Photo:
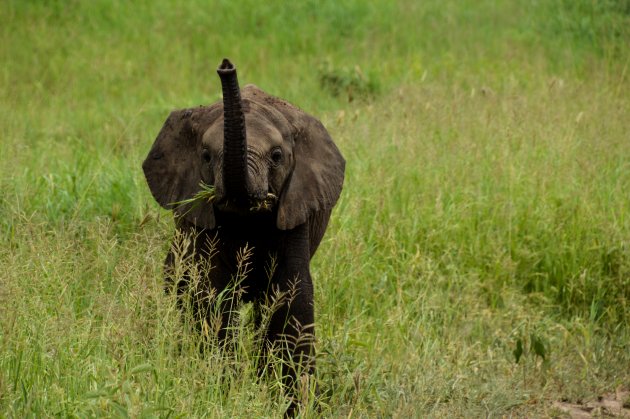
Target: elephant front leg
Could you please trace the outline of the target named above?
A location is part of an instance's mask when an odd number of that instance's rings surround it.
[[[278,266],[272,280],[272,287],[266,297],[271,312],[266,333],[265,346],[268,350],[272,350],[282,360],[282,382],[292,403],[286,415],[292,415],[299,404],[304,405],[309,393],[309,384],[313,379],[315,368],[314,294],[312,281],[309,269],[310,258],[309,235],[308,225],[304,224],[284,233],[278,253]]]
[[[285,288],[276,291],[276,305],[269,321],[266,338],[267,350],[270,350],[282,360],[282,379],[283,385],[291,402],[287,415],[292,416],[298,405],[304,403],[308,397],[310,384],[315,368],[315,341],[313,295],[313,289],[310,275],[290,281]]]

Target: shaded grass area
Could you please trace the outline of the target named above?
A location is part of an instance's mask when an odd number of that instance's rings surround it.
[[[416,416],[550,415],[550,400],[587,398],[629,384],[630,256],[628,136],[630,125],[628,66],[629,16],[628,2],[369,2],[218,2],[211,8],[196,1],[175,5],[164,2],[5,2],[0,19],[0,124],[3,134],[0,146],[0,409],[9,415],[200,415],[242,417],[279,415],[284,405],[274,377],[257,380],[250,331],[244,329],[238,351],[230,357],[211,348],[201,357],[197,339],[181,322],[173,301],[163,295],[161,265],[172,230],[171,216],[152,201],[139,166],[170,109],[217,101],[220,89],[214,69],[224,55],[239,66],[239,78],[287,99],[322,118],[348,160],[346,184],[326,237],[314,262],[322,416]]]

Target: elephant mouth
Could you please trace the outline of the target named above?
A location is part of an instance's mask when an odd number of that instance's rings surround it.
[[[277,201],[277,196],[272,193],[268,193],[266,198],[262,200],[252,201],[249,210],[251,212],[267,212],[271,211],[274,207]]]
[[[223,212],[237,213],[244,215],[248,213],[261,213],[270,212],[275,208],[278,198],[275,194],[269,192],[264,199],[250,199],[246,205],[239,204],[227,198],[216,200],[213,205],[219,210]]]

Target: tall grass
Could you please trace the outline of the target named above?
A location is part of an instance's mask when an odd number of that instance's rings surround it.
[[[214,102],[220,97],[215,67],[225,55],[237,63],[240,78],[291,101],[322,119],[348,160],[345,188],[312,269],[315,279],[320,413],[325,416],[468,417],[512,414],[528,416],[552,415],[551,400],[579,400],[629,385],[630,224],[628,219],[630,103],[629,61],[630,16],[627,2],[400,1],[244,2],[69,2],[7,1],[0,7],[0,264],[0,411],[3,416],[279,416],[285,406],[273,375],[258,380],[255,365],[255,332],[244,323],[235,354],[228,355],[212,347],[200,355],[198,338],[182,321],[174,301],[163,293],[161,265],[173,231],[170,213],[157,208],[146,186],[139,166],[170,109]]]

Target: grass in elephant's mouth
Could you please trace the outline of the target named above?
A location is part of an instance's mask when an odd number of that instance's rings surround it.
[[[210,204],[214,202],[216,197],[216,191],[215,187],[204,182],[199,183],[200,190],[191,198],[179,201],[173,202],[172,206],[190,205],[188,211],[190,211],[199,205],[204,203],[208,203]],[[252,212],[270,211],[278,199],[276,195],[272,193],[268,193],[266,198],[262,201],[251,203],[253,204],[248,210]]]
[[[253,212],[266,211],[270,211],[273,207],[276,201],[277,201],[277,197],[276,195],[272,193],[268,193],[266,198],[263,200],[256,203],[254,203],[254,205],[250,207],[250,211]]]
[[[191,209],[203,203],[211,203],[214,201],[216,194],[214,185],[209,185],[202,181],[199,185],[201,189],[191,198],[179,201],[173,203],[174,206],[186,205],[189,204]]]

